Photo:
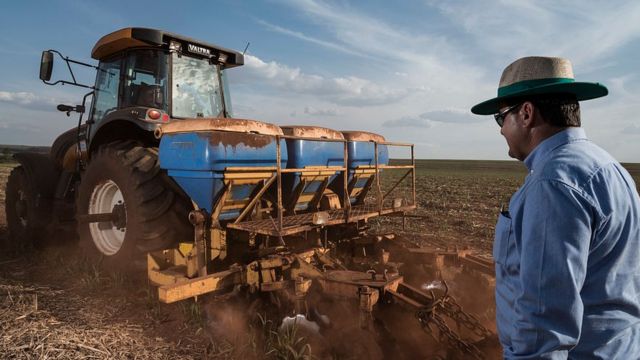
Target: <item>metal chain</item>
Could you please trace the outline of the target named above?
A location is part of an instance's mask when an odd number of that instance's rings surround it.
[[[424,330],[432,334],[431,328],[429,326],[432,322],[438,328],[440,337],[439,341],[442,341],[444,337],[450,345],[465,354],[469,354],[478,360],[484,360],[484,355],[475,345],[468,343],[463,340],[453,331],[448,327],[443,319],[439,315],[434,312],[435,306],[442,307],[442,299],[440,299],[430,306],[417,312],[416,314]]]
[[[483,338],[487,338],[493,335],[491,331],[482,325],[478,319],[473,315],[465,312],[460,305],[456,302],[454,298],[448,296],[444,299],[443,297],[441,309],[447,316],[469,329],[475,334]]]

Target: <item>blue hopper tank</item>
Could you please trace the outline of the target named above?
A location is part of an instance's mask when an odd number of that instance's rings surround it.
[[[347,140],[348,158],[348,178],[347,178],[351,204],[361,203],[366,195],[375,177],[375,143],[381,143],[385,141],[384,137],[378,134],[362,131],[343,131],[344,140]],[[387,145],[377,145],[378,159],[378,165],[388,165],[389,161],[388,149]],[[343,176],[338,176],[332,183],[330,187],[333,191],[340,195],[340,199],[343,199]]]
[[[359,131],[343,131],[342,133],[344,137],[348,142],[348,167],[350,171],[360,166],[375,166],[375,147],[374,142],[380,143],[385,141],[385,138],[381,135],[369,132]],[[378,145],[378,165],[388,165],[389,158],[387,145]]]
[[[317,204],[328,185],[339,173],[330,167],[344,167],[344,141],[326,141],[330,140],[344,140],[343,136],[340,132],[327,128],[311,126],[281,126],[285,135],[300,137],[309,139],[287,139],[288,160],[287,167],[307,170],[283,175],[283,187],[287,210],[294,212],[310,210]]]
[[[162,127],[159,153],[160,167],[167,170],[169,175],[200,208],[212,214],[215,205],[225,188],[225,174],[234,171],[244,171],[242,184],[233,186],[224,203],[233,204],[222,208],[218,220],[226,220],[237,217],[243,205],[247,203],[255,189],[265,178],[274,174],[276,170],[265,170],[265,167],[277,167],[277,154],[276,135],[283,135],[282,130],[275,125],[252,120],[223,118],[224,119],[199,119],[175,121]],[[285,142],[281,139],[281,166],[285,168],[287,161],[287,148]],[[252,183],[252,173],[255,175]],[[257,168],[253,172],[251,168]]]

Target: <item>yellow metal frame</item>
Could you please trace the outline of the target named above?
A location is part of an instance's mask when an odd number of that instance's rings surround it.
[[[300,182],[295,188],[286,208],[287,213],[292,215],[297,213],[297,208],[301,205],[306,205],[302,212],[310,212],[317,211],[323,196],[329,184],[330,177],[337,175],[343,168],[338,166],[308,166],[299,172]],[[321,181],[320,186],[312,193],[304,192],[308,185],[316,181]]]
[[[299,293],[306,287],[307,280],[316,278],[331,286],[363,285],[377,287],[376,283],[358,281],[351,283],[331,280],[327,275],[311,265],[311,256],[335,269],[340,267],[327,254],[327,249],[317,248],[303,254],[278,254],[256,260],[249,264],[235,266],[225,271],[209,274],[212,260],[226,257],[226,232],[228,228],[252,232],[241,225],[261,220],[246,220],[254,211],[269,188],[276,186],[277,198],[270,203],[275,207],[276,215],[268,217],[273,226],[269,225],[269,234],[280,237],[294,234],[321,226],[328,226],[364,220],[370,217],[403,212],[415,208],[415,162],[413,144],[385,143],[375,142],[375,166],[359,167],[355,169],[352,181],[348,184],[348,141],[342,140],[322,139],[275,135],[277,150],[277,165],[272,167],[228,167],[224,173],[224,189],[216,202],[210,215],[200,210],[193,211],[190,219],[195,227],[195,241],[190,244],[181,244],[176,248],[148,254],[148,278],[159,287],[160,300],[164,302],[172,302],[212,292],[227,290],[237,285],[248,285],[259,291],[272,291],[295,287]],[[281,140],[289,138],[317,141],[338,141],[344,143],[344,166],[324,167],[320,166],[297,169],[283,169],[281,162]],[[390,193],[382,195],[379,172],[384,169],[408,169],[407,173],[412,175],[413,200],[411,204],[388,208],[383,207],[384,197]],[[300,221],[307,221],[286,229],[283,226],[284,210],[282,192],[282,173],[300,173],[301,181],[289,205],[289,209],[295,209],[295,205],[301,202],[309,202],[309,213],[289,217],[301,216]],[[400,166],[378,165],[378,145],[411,147],[411,165]],[[357,209],[351,214],[350,196],[357,196],[362,203],[368,189],[376,189],[377,204],[375,208]],[[344,189],[341,209],[336,194],[327,189],[329,178],[342,171]],[[247,184],[255,186],[252,194],[244,199],[228,199],[234,187]],[[220,213],[235,209],[240,212],[235,219],[222,225],[218,221]],[[312,194],[305,194],[303,190],[309,181],[322,180],[321,186]],[[361,189],[355,189],[355,183],[363,177],[368,177],[368,185]],[[316,213],[322,200],[328,208],[321,216],[308,217]]]

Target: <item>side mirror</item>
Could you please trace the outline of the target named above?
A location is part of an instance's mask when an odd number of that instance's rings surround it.
[[[42,54],[40,68],[40,79],[45,82],[50,80],[51,78],[53,67],[53,52],[49,51],[43,51]]]

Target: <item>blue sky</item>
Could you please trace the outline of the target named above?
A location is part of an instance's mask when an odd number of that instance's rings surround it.
[[[51,47],[74,59],[93,63],[90,57],[91,48],[102,35],[129,26],[159,28],[241,51],[250,42],[244,66],[229,71],[235,116],[282,124],[318,125],[341,130],[365,130],[380,133],[391,141],[415,142],[417,157],[440,159],[507,159],[507,147],[492,117],[473,116],[468,109],[476,103],[494,96],[502,68],[521,56],[540,55],[568,57],[573,63],[576,80],[600,82],[609,87],[610,96],[582,103],[582,120],[588,136],[623,162],[640,162],[640,103],[637,98],[640,93],[640,2],[636,1],[383,1],[320,1],[310,0],[256,1],[49,1],[3,2],[0,21],[0,143],[13,144],[49,145],[58,133],[74,126],[78,118],[55,111],[56,103],[78,103],[85,91],[69,86],[47,86],[38,80],[40,52]],[[91,83],[94,75],[87,71],[78,71],[82,82]],[[53,74],[63,76],[62,66]]]

